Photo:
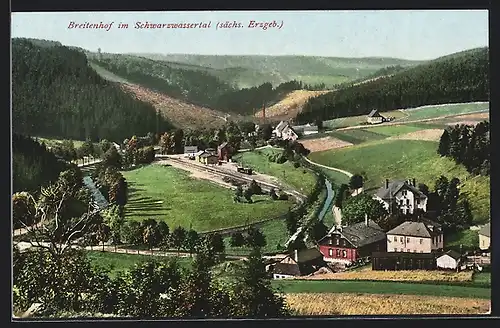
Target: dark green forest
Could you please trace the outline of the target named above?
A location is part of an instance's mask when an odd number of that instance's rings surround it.
[[[91,62],[129,81],[181,100],[198,105],[222,111],[244,115],[252,115],[254,109],[260,108],[264,105],[271,105],[277,102],[289,92],[303,87],[301,82],[295,81],[284,82],[273,88],[272,84],[267,82],[255,87],[237,89],[212,74],[202,71],[173,67],[170,63],[132,56],[124,55],[111,55],[107,54],[100,58],[92,56]]]
[[[407,69],[390,77],[369,82],[322,95],[311,99],[306,103],[302,112],[298,114],[296,120],[299,124],[313,122],[317,119],[327,120],[335,118],[368,114],[373,108],[382,111],[415,107],[432,104],[453,103],[489,100],[489,53],[488,48],[480,48],[473,51],[467,51],[460,54],[438,59],[431,62]]]
[[[475,126],[467,125],[457,125],[446,129],[441,136],[438,150],[438,154],[454,159],[457,164],[461,164],[465,166],[468,172],[477,175],[490,176],[490,126],[489,122],[485,121],[479,123]]]
[[[45,185],[49,182],[57,180],[60,172],[67,169],[68,165],[64,161],[60,160],[42,144],[31,138],[13,133],[12,137],[13,157],[12,155],[13,165],[13,192],[28,191],[32,192],[39,189],[39,187]]]
[[[25,135],[51,137],[82,140],[89,139],[96,141],[103,139],[114,140],[121,140],[133,134],[142,135],[155,131],[162,132],[170,130],[171,124],[158,115],[153,106],[136,99],[122,91],[119,86],[103,79],[88,65],[86,55],[77,49],[73,49],[54,43],[38,43],[25,39],[12,39],[12,94],[13,132]]]

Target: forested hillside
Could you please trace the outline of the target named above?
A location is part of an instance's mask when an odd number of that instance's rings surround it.
[[[12,137],[13,155],[12,154],[13,166],[13,192],[26,191],[33,191],[39,189],[40,186],[57,179],[59,173],[67,168],[67,164],[63,161],[58,160],[56,156],[43,145],[29,137],[22,136],[14,133]]]
[[[96,142],[101,139],[120,140],[135,134],[144,135],[150,132],[170,130],[171,124],[159,115],[152,106],[136,99],[122,91],[117,85],[101,78],[88,64],[86,56],[83,52],[53,43],[41,41],[35,44],[32,40],[22,39],[12,39],[12,93],[13,131],[18,134],[84,140],[89,138]]]
[[[190,69],[187,65],[181,66],[167,62],[126,55],[102,54],[90,56],[92,63],[130,82],[187,102],[221,111],[245,115],[252,115],[254,109],[259,109],[265,105],[269,106],[277,102],[289,92],[302,88],[302,83],[295,81],[284,82],[274,88],[271,83],[267,82],[255,87],[238,89],[211,74],[209,69],[205,71],[198,69]]]
[[[380,79],[325,94],[309,100],[304,107],[303,111],[297,115],[297,122],[302,123],[313,122],[317,117],[325,120],[343,117],[368,114],[373,108],[382,111],[415,107],[432,104],[484,101],[489,101],[489,55],[488,48],[480,48],[448,56],[400,72],[391,77]]]

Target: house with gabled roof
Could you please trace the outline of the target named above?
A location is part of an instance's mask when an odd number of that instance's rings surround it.
[[[379,124],[384,122],[385,120],[385,118],[380,114],[378,110],[374,109],[368,114],[367,118],[367,122],[370,124]]]
[[[452,250],[449,250],[437,256],[436,260],[437,268],[443,269],[447,269],[456,270],[460,266],[462,258],[461,254],[457,252]]]
[[[226,161],[230,161],[232,156],[232,149],[228,142],[223,142],[223,143],[219,145],[217,149],[218,155],[218,159],[222,161],[222,160]]]
[[[327,235],[318,241],[319,248],[326,262],[330,262],[348,264],[356,261],[361,258],[365,258],[371,256],[372,252],[386,251],[386,234],[380,226],[372,220],[365,217],[365,221],[344,227],[340,226],[334,226]]]
[[[308,248],[310,249],[295,250],[290,254],[277,263],[273,264],[270,268],[273,275],[273,279],[281,279],[307,275],[315,272],[325,265],[320,251],[316,248]]]
[[[402,223],[393,229],[387,232],[387,252],[427,253],[438,251],[443,249],[444,239],[442,227],[439,223],[423,218],[421,218],[416,221],[407,221]]]
[[[425,213],[427,210],[427,203],[428,197],[416,187],[416,182],[414,177],[412,180],[400,180],[390,181],[386,179],[384,186],[378,189],[373,198],[379,201],[384,205],[385,209],[390,212],[394,209],[403,214],[413,214],[417,208]]]
[[[298,135],[290,125],[288,122],[282,121],[274,128],[273,133],[277,138],[284,140],[289,140],[294,141],[298,139]]]
[[[479,248],[482,250],[488,250],[490,247],[490,240],[491,228],[490,223],[486,223],[478,232],[479,236]]]

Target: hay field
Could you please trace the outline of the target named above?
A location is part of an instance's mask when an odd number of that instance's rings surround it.
[[[311,293],[307,294],[287,294],[286,297],[287,302],[291,308],[298,315],[400,315],[423,314],[480,314],[488,312],[491,308],[491,304],[490,300],[482,299],[430,296],[408,295],[389,295],[342,293]]]

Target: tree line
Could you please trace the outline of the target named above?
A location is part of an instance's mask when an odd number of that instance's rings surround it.
[[[13,132],[25,135],[55,137],[68,139],[97,141],[102,139],[120,140],[132,134],[144,135],[151,131],[169,131],[172,125],[161,116],[151,105],[138,100],[123,91],[119,86],[100,77],[90,66],[84,53],[78,50],[55,44],[51,47],[36,45],[29,40],[14,38],[12,42],[12,92]]]
[[[326,120],[344,117],[368,114],[373,108],[381,111],[422,106],[432,104],[467,102],[478,101],[489,101],[489,53],[488,48],[482,48],[477,50],[440,60],[431,61],[399,72],[391,77],[375,80],[335,91],[309,99],[305,105],[302,112],[297,115],[296,119],[297,123],[301,124],[313,122],[317,119]]]
[[[453,159],[458,164],[464,165],[469,173],[476,175],[490,176],[490,125],[488,121],[483,121],[474,126],[462,124],[446,128],[441,136],[437,151],[440,156],[445,156]]]
[[[61,172],[69,167],[70,165],[59,159],[43,144],[41,144],[32,138],[13,133],[12,138],[12,147],[13,191],[15,192],[26,191],[35,192],[39,187],[56,180]]]
[[[271,105],[277,102],[288,92],[304,88],[302,82],[294,80],[282,83],[274,88],[270,82],[266,82],[258,86],[238,89],[205,71],[185,69],[173,67],[171,63],[133,56],[117,55],[112,55],[100,59],[96,57],[91,59],[92,62],[119,76],[148,88],[191,103],[223,111],[246,115],[253,114],[253,109],[261,109],[266,105]]]

